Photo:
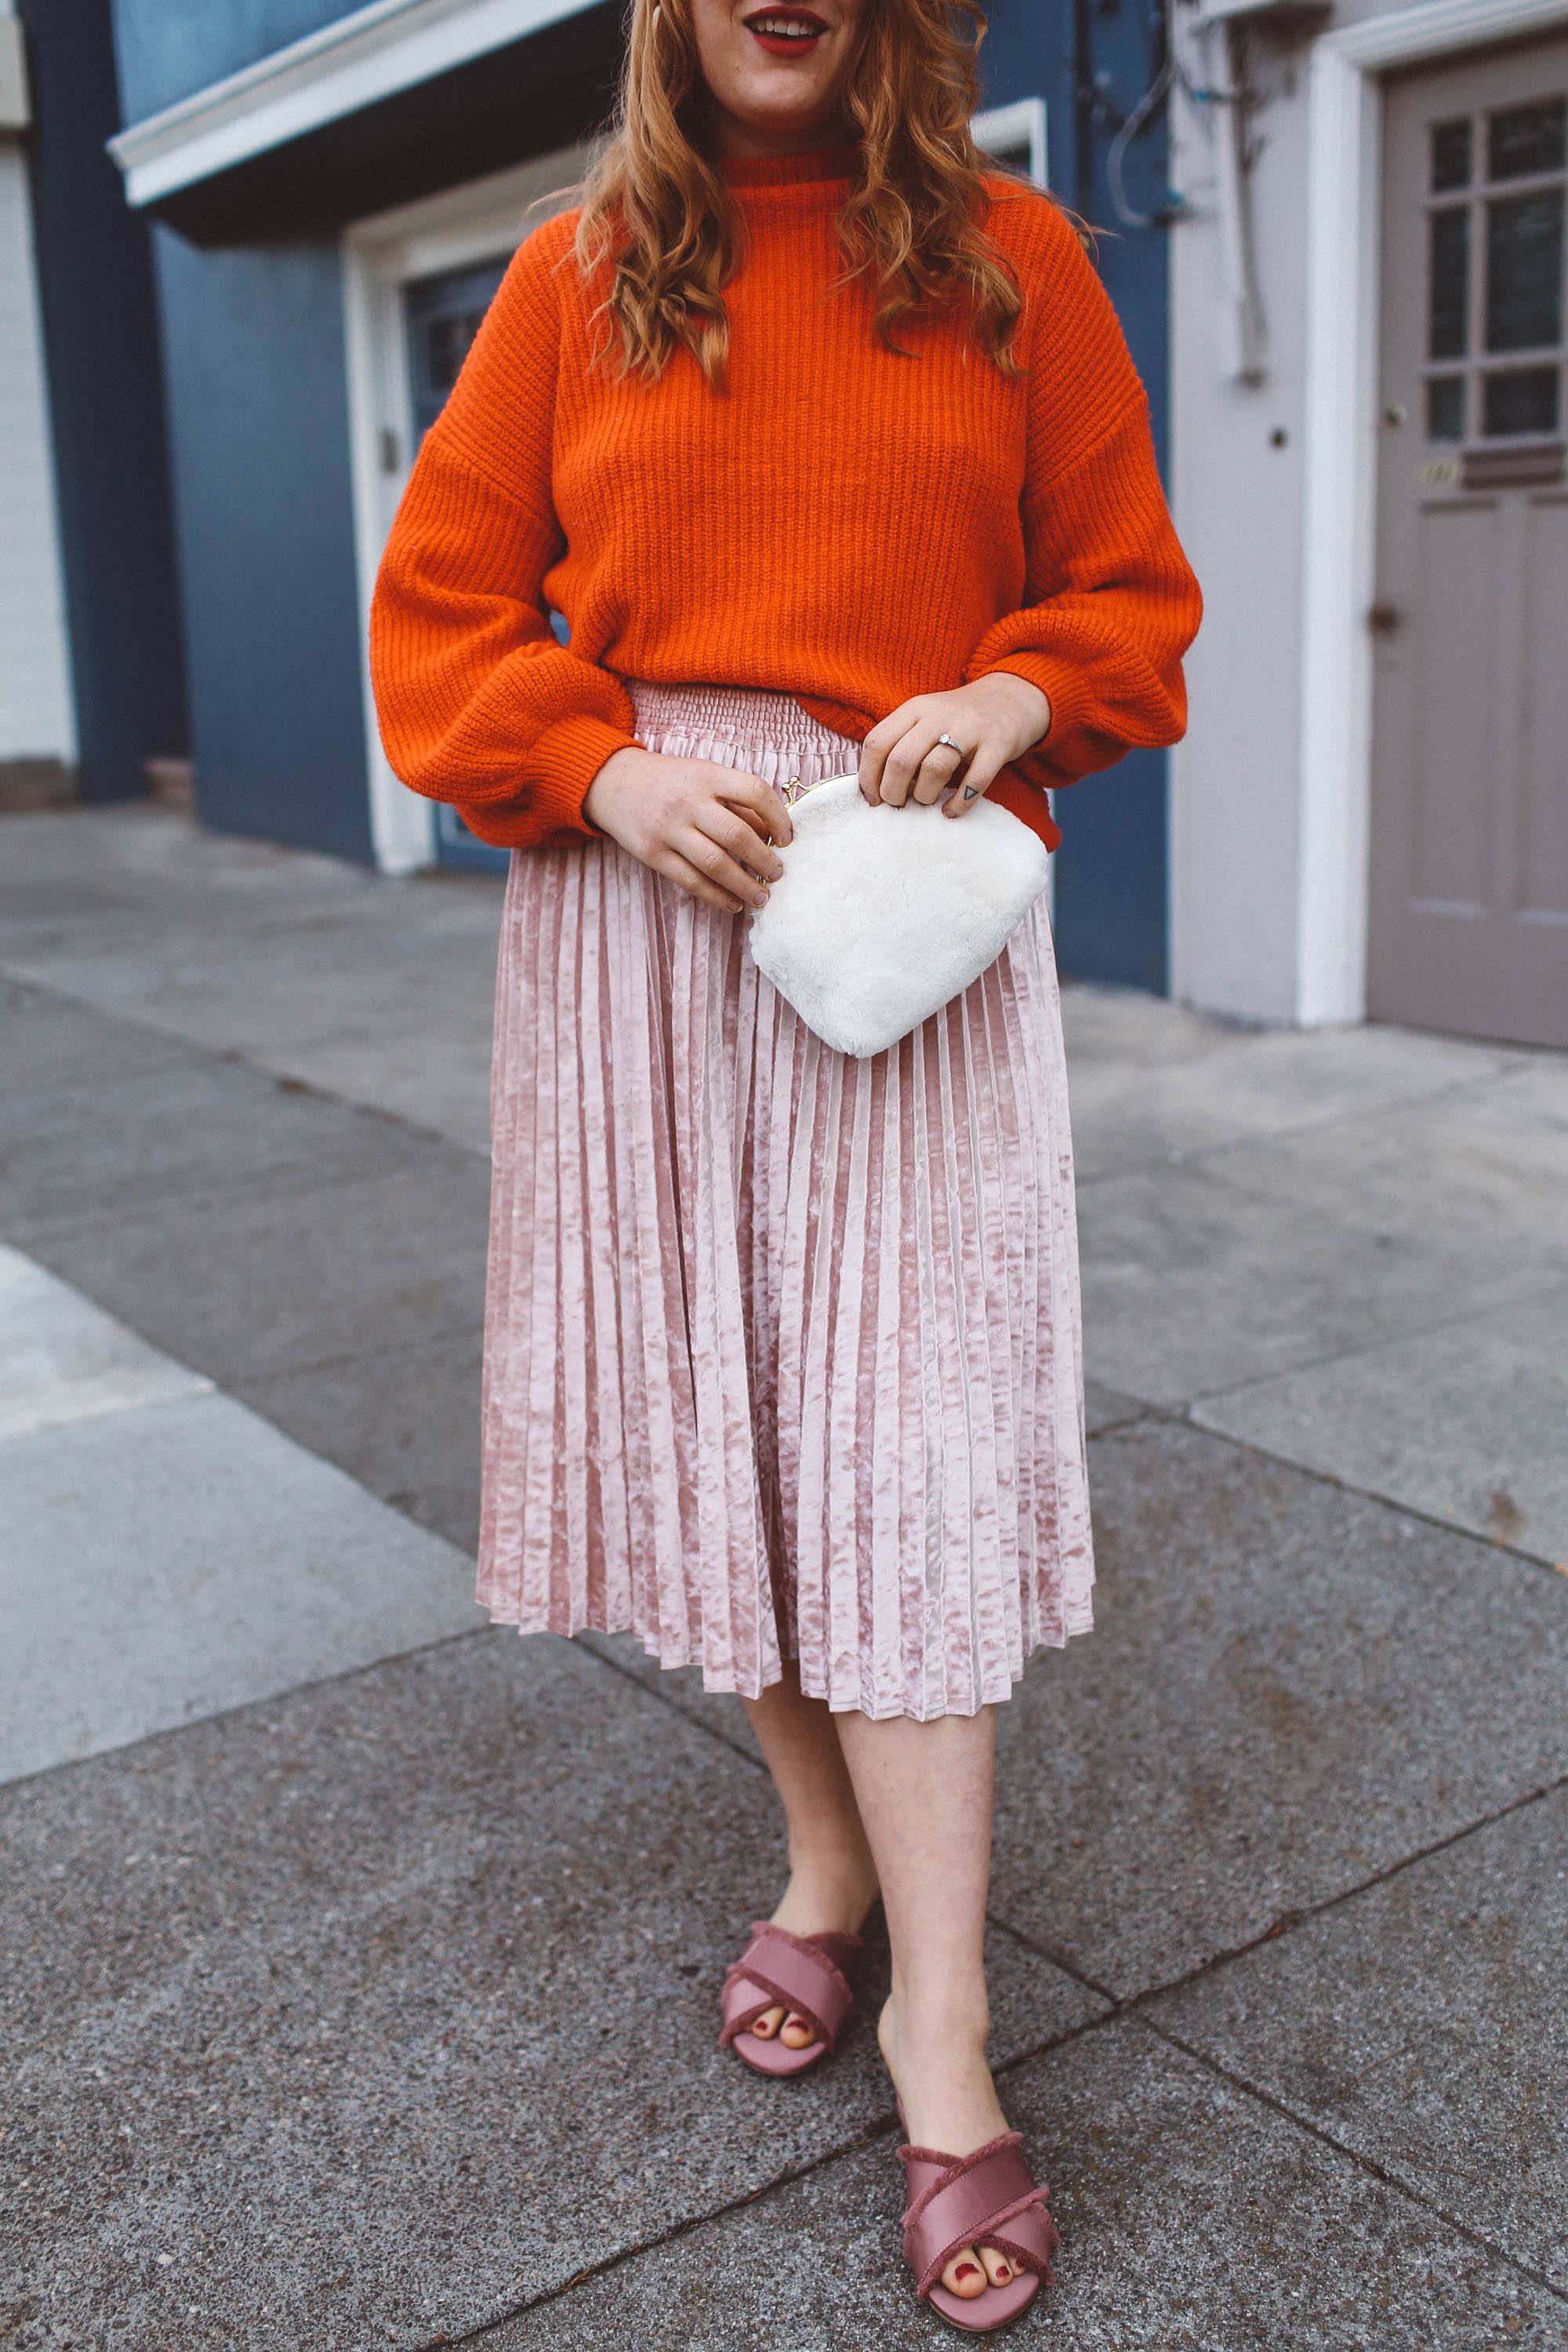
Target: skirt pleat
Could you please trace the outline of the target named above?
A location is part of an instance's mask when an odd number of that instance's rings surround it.
[[[743,919],[704,907],[607,840],[512,855],[498,965],[492,1120],[494,1169],[485,1339],[479,1600],[494,1620],[532,1632],[630,1631],[664,1666],[698,1665],[705,1688],[758,1696],[795,1658],[806,1694],[875,1717],[964,1715],[1009,1695],[1032,1652],[1090,1629],[1092,1580],[1073,1172],[1058,984],[1044,898],[970,989],[885,1053],[859,1061],[824,1045],[750,961]],[[856,766],[858,745],[814,720],[782,691],[627,682],[643,744],[807,785]]]

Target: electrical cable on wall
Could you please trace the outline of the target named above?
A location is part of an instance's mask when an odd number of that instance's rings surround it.
[[[1251,212],[1251,176],[1258,151],[1250,125],[1259,100],[1248,76],[1245,28],[1235,15],[1196,15],[1195,30],[1206,41],[1217,32],[1222,41],[1223,80],[1217,82],[1205,68],[1201,82],[1190,77],[1177,31],[1174,0],[1165,0],[1165,57],[1161,73],[1121,128],[1108,158],[1108,178],[1119,215],[1131,226],[1182,218],[1193,210],[1184,195],[1173,191],[1166,212],[1140,216],[1125,202],[1121,165],[1127,148],[1154,107],[1178,89],[1212,142],[1218,135],[1214,157],[1215,213],[1224,288],[1223,373],[1234,381],[1254,386],[1264,382],[1265,320],[1256,274]]]
[[[1250,117],[1256,107],[1256,94],[1247,79],[1244,28],[1228,18],[1220,26],[1226,71],[1226,85],[1195,92],[1206,105],[1223,108],[1215,160],[1217,225],[1226,294],[1225,373],[1236,382],[1257,386],[1264,380],[1264,317],[1256,278],[1251,206],[1251,173],[1257,152],[1250,135]]]
[[[1160,17],[1163,57],[1156,75],[1120,126],[1107,152],[1106,169],[1107,184],[1116,216],[1122,226],[1142,228],[1165,226],[1181,216],[1185,208],[1184,200],[1175,191],[1169,191],[1164,205],[1146,213],[1133,206],[1126,194],[1125,161],[1132,142],[1160,110],[1173,87],[1185,81],[1179,63],[1173,14],[1173,0],[1166,0]]]

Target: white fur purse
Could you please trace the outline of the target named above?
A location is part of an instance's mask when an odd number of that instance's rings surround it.
[[[993,962],[1048,879],[1048,854],[1042,840],[1010,810],[984,798],[959,821],[946,819],[940,805],[868,803],[853,773],[826,780],[790,802],[795,838],[777,852],[784,870],[764,906],[752,916],[746,940],[754,962],[811,1030],[835,1049],[858,1058],[873,1055],[895,1043],[964,989]]]

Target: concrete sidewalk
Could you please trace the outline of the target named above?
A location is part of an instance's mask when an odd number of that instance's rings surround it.
[[[780,2096],[715,2052],[717,1979],[781,1879],[782,1847],[741,1712],[614,1641],[526,1642],[480,1627],[470,1601],[495,886],[479,881],[384,882],[324,860],[198,835],[168,813],[141,809],[0,822],[0,1765],[6,1853],[5,2344],[26,2347],[601,2347],[618,2340],[722,2352],[952,2341],[912,2301],[898,2255],[896,2129],[868,2025],[884,1953],[842,2059]],[[1025,2331],[1074,2352],[1415,2352],[1568,2342],[1568,1066],[1561,1058],[1386,1031],[1247,1034],[1136,997],[1076,989],[1067,996],[1094,1440],[1097,1633],[1037,1662],[1006,1710],[993,1939],[995,2053],[1063,2229],[1058,2287]]]

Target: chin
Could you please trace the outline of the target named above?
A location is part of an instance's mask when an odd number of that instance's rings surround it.
[[[732,110],[753,135],[763,139],[774,136],[796,138],[811,131],[817,119],[828,112],[826,96],[806,100],[797,89],[791,92],[792,103],[770,105],[760,92],[753,103]],[[833,134],[826,128],[821,131],[822,143],[828,143]]]

